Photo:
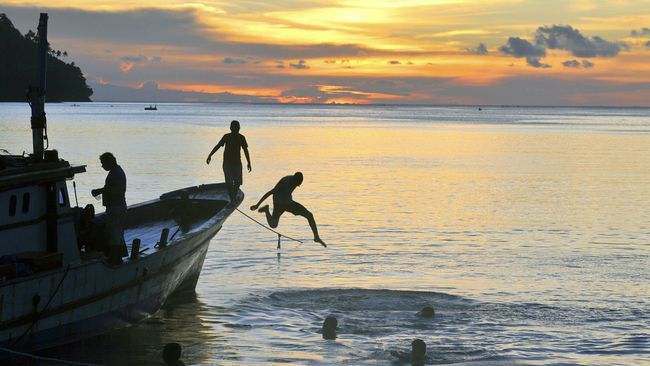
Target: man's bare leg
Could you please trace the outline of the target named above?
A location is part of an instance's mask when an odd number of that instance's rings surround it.
[[[314,242],[320,243],[323,247],[327,247],[326,243],[319,237],[317,226],[315,220],[313,216],[313,214],[309,213],[309,216],[306,216],[312,231],[314,235]]]
[[[314,218],[313,214],[302,205],[294,201],[287,211],[291,212],[292,214],[304,217],[307,219],[314,236],[314,242],[320,243],[323,247],[327,247],[326,243],[321,239],[318,233],[317,225]]]
[[[259,208],[258,212],[264,212],[268,223],[271,228],[276,228],[278,225],[280,217],[284,211],[285,210],[281,210],[274,208],[274,212],[273,210],[272,214],[268,205],[266,205]]]

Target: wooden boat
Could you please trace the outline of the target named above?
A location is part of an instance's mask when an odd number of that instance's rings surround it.
[[[157,110],[157,105],[151,106],[151,105],[149,106],[144,108],[144,110]]]
[[[0,156],[0,347],[15,349],[41,349],[70,342],[131,324],[148,316],[161,307],[170,294],[183,289],[193,289],[197,282],[211,240],[243,199],[243,193],[239,191],[235,202],[230,202],[225,185],[221,183],[189,187],[164,194],[158,198],[128,207],[124,234],[130,255],[119,265],[109,265],[102,251],[104,214],[95,215],[90,208],[72,207],[66,181],[85,171],[85,166],[74,166],[59,157],[55,150],[43,150],[43,130],[45,126],[43,95],[45,74],[40,72],[40,88],[32,93],[32,121],[34,152],[31,156]],[[47,52],[47,15],[42,13],[39,25],[39,39],[44,40],[41,52]]]

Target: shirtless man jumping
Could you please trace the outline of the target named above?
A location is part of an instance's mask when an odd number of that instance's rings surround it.
[[[264,194],[257,204],[250,207],[251,210],[256,210],[259,206],[268,196],[273,195],[273,210],[272,214],[268,205],[260,207],[258,211],[265,213],[269,226],[275,229],[278,225],[280,217],[285,211],[300,216],[305,217],[308,221],[314,236],[314,241],[321,244],[322,246],[327,247],[325,243],[319,236],[316,223],[313,214],[302,205],[292,199],[292,192],[303,183],[303,174],[297,171],[294,175],[286,176],[279,180],[273,189]]]

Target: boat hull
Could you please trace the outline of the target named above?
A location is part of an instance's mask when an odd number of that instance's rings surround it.
[[[101,260],[88,261],[69,265],[58,270],[32,276],[0,287],[0,346],[15,349],[43,349],[79,340],[132,324],[156,312],[170,295],[177,291],[193,289],[199,277],[211,240],[221,228],[224,221],[235,207],[220,212],[200,225],[179,235],[167,245],[157,249],[152,253],[118,266],[110,266]],[[244,196],[240,191],[239,203]]]

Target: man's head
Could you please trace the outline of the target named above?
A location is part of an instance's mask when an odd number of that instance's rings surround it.
[[[328,316],[324,321],[322,327],[322,335],[324,339],[335,339],[336,337],[336,330],[338,323],[336,317],[332,316]]]
[[[164,346],[162,354],[162,358],[166,365],[177,365],[181,355],[181,348],[180,344],[176,343],[169,343]]]
[[[240,123],[236,120],[232,120],[230,126],[230,130],[234,133],[238,133],[240,129]]]
[[[412,361],[420,361],[425,360],[426,356],[426,351],[427,347],[425,342],[420,339],[416,339],[412,341]]]
[[[107,171],[109,171],[118,165],[116,159],[113,154],[109,152],[104,152],[99,158],[103,168]]]
[[[423,317],[428,318],[434,317],[435,313],[435,311],[433,307],[429,306],[424,306],[426,307],[423,307],[419,314],[419,315]]]
[[[295,181],[296,186],[300,186],[302,184],[303,180],[303,175],[301,172],[297,172],[293,175],[294,179],[294,183]]]

